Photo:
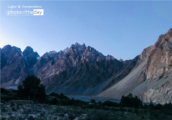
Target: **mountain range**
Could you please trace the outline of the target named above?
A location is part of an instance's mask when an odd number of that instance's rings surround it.
[[[23,52],[21,49],[14,46],[8,45],[4,46],[0,51],[1,55],[0,63],[1,69],[1,87],[8,88],[6,87],[16,86],[20,85],[25,78],[29,75],[34,75],[40,78],[42,84],[45,86],[47,94],[54,92],[59,93],[63,93],[67,95],[90,96],[94,96],[100,98],[116,99],[120,99],[122,95],[126,95],[129,93],[136,95],[145,102],[150,102],[150,101],[163,104],[167,102],[172,102],[172,35],[172,29],[168,29],[170,30],[165,34],[160,35],[156,43],[155,44],[144,49],[142,53],[131,60],[122,61],[122,59],[118,60],[111,55],[105,56],[100,52],[93,48],[84,44],[81,45],[77,43],[71,45],[70,47],[58,52],[52,51],[46,53],[40,57],[38,53],[34,51],[31,47],[27,46]]]

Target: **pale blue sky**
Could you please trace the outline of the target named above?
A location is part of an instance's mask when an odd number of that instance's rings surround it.
[[[161,1],[153,2],[142,2],[134,1],[130,2],[122,1],[123,2],[115,1],[91,1],[87,2],[83,1],[71,1],[73,2],[65,1],[61,1],[27,2],[29,1],[24,2],[20,1],[16,2],[7,2],[3,1],[1,4],[1,10],[0,45],[1,49],[4,45],[8,44],[19,47],[22,51],[26,46],[30,46],[41,55],[42,55],[46,52],[54,50],[59,51],[69,47],[76,42],[81,44],[85,43],[87,47],[88,45],[93,47],[105,55],[109,54],[114,56],[115,58],[120,59],[121,58],[125,60],[134,58],[134,57],[142,52],[144,48],[154,44],[157,40],[160,34],[166,33],[172,26],[172,2],[159,2]],[[44,11],[44,16],[6,16],[7,5],[38,5],[43,7]]]

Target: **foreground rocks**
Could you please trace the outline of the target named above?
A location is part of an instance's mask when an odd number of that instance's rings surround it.
[[[163,110],[144,109],[138,108],[140,109],[134,108],[129,108],[131,107],[126,108],[112,107],[105,106],[101,106],[100,105],[101,109],[96,108],[95,106],[90,108],[89,106],[85,107],[81,106],[60,106],[44,104],[34,104],[36,105],[30,104],[19,105],[15,104],[6,103],[2,104],[1,103],[0,120],[172,120],[172,110],[168,109],[169,110],[161,109]]]
[[[68,107],[52,105],[42,104],[30,104],[20,105],[16,104],[12,105],[13,104],[7,103],[5,104],[1,103],[1,114],[0,116],[1,120],[88,120],[89,118],[90,117],[86,114],[77,114],[78,110],[75,111],[75,109]]]

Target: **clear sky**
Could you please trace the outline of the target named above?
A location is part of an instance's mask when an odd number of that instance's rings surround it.
[[[14,2],[6,1],[1,1],[0,32],[0,48],[8,44],[21,48],[22,52],[26,46],[30,46],[41,55],[42,55],[46,52],[54,50],[59,51],[69,47],[76,42],[80,44],[84,43],[88,46],[92,46],[93,47],[105,55],[112,55],[119,60],[121,58],[125,60],[134,58],[135,56],[140,54],[143,50],[145,48],[155,43],[160,35],[166,33],[172,26],[172,2],[168,2],[154,1],[149,2],[129,1],[131,2],[124,1],[120,2],[120,1],[56,1],[31,2],[27,1],[23,2],[22,1]],[[7,16],[6,13],[9,5],[25,5],[30,6],[37,5],[41,6],[44,10],[44,16]]]

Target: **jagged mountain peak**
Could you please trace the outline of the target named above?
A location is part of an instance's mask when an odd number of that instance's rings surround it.
[[[86,51],[95,52],[102,54],[101,53],[92,47],[91,46],[87,46],[86,49]]]
[[[35,57],[40,57],[38,53],[36,51],[34,52],[33,48],[29,46],[28,46],[24,49],[23,54],[25,56],[26,56],[30,54],[34,54]]]
[[[65,53],[70,49],[68,47],[61,52]]]
[[[106,60],[115,60],[115,58],[111,55],[107,55],[106,58]]]
[[[47,54],[52,55],[53,54],[57,54],[57,53],[54,49],[53,51],[47,52]]]
[[[7,45],[6,45],[2,48],[2,52],[5,51],[9,51],[13,49],[14,50],[20,52],[21,50],[21,49],[15,46]]]
[[[23,53],[24,52],[37,52],[35,51],[34,51],[32,47],[28,46],[24,49]]]
[[[27,46],[23,52],[23,56],[28,66],[31,67],[35,64],[40,57],[38,53],[36,52],[34,52],[33,48],[29,46]]]
[[[34,52],[32,47],[28,46],[24,49],[23,53],[24,52]]]
[[[120,62],[124,62],[123,59],[119,59]]]
[[[76,42],[75,45],[76,46],[80,45],[80,44]]]
[[[170,28],[166,34],[168,34],[172,35],[172,28]]]
[[[81,45],[86,47],[85,43],[84,43]]]
[[[75,48],[82,47],[82,45],[76,42],[76,43],[71,45],[70,48]]]
[[[6,44],[3,48],[3,49],[7,49],[12,47],[12,46],[8,44],[7,46]]]

